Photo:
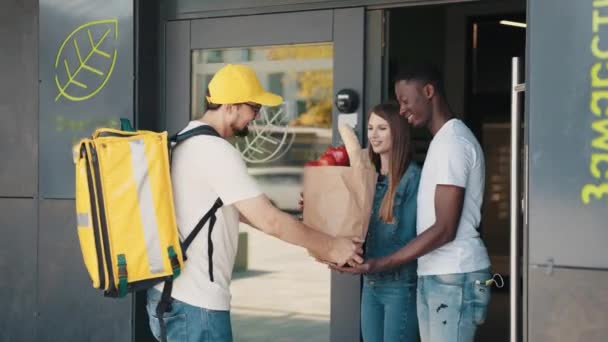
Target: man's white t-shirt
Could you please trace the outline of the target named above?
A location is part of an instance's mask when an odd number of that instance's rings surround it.
[[[457,119],[451,119],[445,123],[435,135],[429,147],[421,175],[417,200],[417,233],[421,234],[435,223],[435,191],[437,185],[452,185],[465,188],[464,203],[455,239],[451,242],[423,256],[418,259],[418,274],[422,276],[471,272],[490,267],[490,262],[485,245],[480,238],[478,230],[481,218],[481,208],[483,200],[485,179],[485,163],[482,149],[474,135],[462,121]]]
[[[190,138],[174,149],[171,174],[177,222],[182,241],[186,238],[202,217],[212,206],[218,197],[223,201],[223,207],[216,212],[217,220],[212,231],[213,253],[213,268],[214,282],[210,282],[208,262],[208,221],[187,250],[187,260],[180,276],[174,281],[172,297],[176,299],[194,306],[214,310],[229,310],[231,297],[229,289],[237,249],[239,228],[239,214],[233,203],[252,198],[262,194],[255,181],[248,173],[246,165],[238,151],[224,139],[213,136],[200,135]],[[182,133],[204,124],[198,121],[191,121]],[[156,288],[161,292],[163,284],[159,284]]]

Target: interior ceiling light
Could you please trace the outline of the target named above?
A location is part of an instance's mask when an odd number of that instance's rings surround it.
[[[498,22],[503,25],[519,27],[524,28],[528,27],[527,26],[527,24],[525,23],[513,21],[506,20],[502,20]]]

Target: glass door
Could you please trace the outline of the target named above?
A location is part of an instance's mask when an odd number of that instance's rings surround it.
[[[166,126],[171,134],[178,131],[190,120],[200,118],[204,111],[204,98],[208,83],[216,71],[228,63],[249,65],[254,69],[265,88],[282,96],[284,101],[280,106],[264,108],[259,118],[250,127],[250,136],[231,140],[246,162],[250,173],[277,207],[296,216],[304,162],[318,158],[328,146],[337,141],[336,125],[338,116],[333,107],[333,95],[338,89],[349,88],[363,92],[363,38],[364,10],[360,9],[316,11],[228,18],[169,22],[166,29],[165,98]],[[359,278],[332,274],[326,267],[315,262],[304,249],[289,245],[242,223],[240,229],[238,253],[231,288],[233,296],[231,314],[235,341],[338,341],[359,339]],[[364,118],[359,109],[359,123]],[[362,125],[358,125],[360,135]]]
[[[247,162],[250,174],[278,208],[296,215],[304,163],[319,157],[332,142],[333,42],[219,49],[192,49],[192,118],[199,118],[204,111],[203,105],[208,82],[216,71],[227,63],[247,64],[257,71],[258,77],[266,89],[283,96],[284,102],[280,106],[262,109],[259,119],[252,123],[249,136],[230,140]],[[304,250],[281,242],[245,224],[241,224],[240,243],[231,290],[233,296],[231,314],[235,336],[247,336],[247,340],[280,340],[299,336],[310,341],[327,341],[329,336],[330,302],[330,271],[313,262]]]

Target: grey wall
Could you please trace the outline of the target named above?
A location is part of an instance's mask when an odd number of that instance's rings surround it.
[[[23,1],[0,1],[0,40],[2,44],[2,49],[0,53],[0,65],[2,69],[2,76],[0,80],[0,158],[1,162],[0,171],[0,197],[34,197],[37,191],[37,165],[38,133],[37,120],[38,70],[37,66],[38,4],[37,0],[25,0]]]
[[[43,197],[67,199],[74,197],[74,171],[71,149],[78,140],[89,135],[98,127],[119,127],[119,118],[133,118],[133,49],[133,0],[110,0],[103,3],[89,0],[70,1],[64,0],[40,0],[39,78],[40,82],[39,114],[40,125],[45,128],[40,131],[40,192]],[[92,48],[90,38],[97,47],[97,52]],[[76,82],[70,83],[70,74]],[[98,22],[110,19],[114,22]]]
[[[37,307],[36,278],[36,264],[37,260],[36,251],[37,235],[36,222],[36,200],[32,199],[0,198],[0,232],[3,236],[0,240],[0,271],[2,275],[0,279],[0,301],[4,308],[0,313],[0,341],[35,341],[36,335],[36,313]]]
[[[603,112],[595,116],[590,109],[592,91],[608,89],[604,87],[592,87],[590,72],[592,65],[599,63],[605,64],[607,60],[594,57],[590,43],[595,34],[592,30],[592,3],[581,4],[565,0],[537,0],[529,3],[529,65],[527,98],[528,102],[530,181],[529,207],[530,243],[530,263],[541,264],[552,258],[558,266],[600,268],[608,270],[607,228],[608,191],[598,198],[591,197],[589,203],[584,203],[583,188],[588,184],[608,186],[607,163],[598,164],[599,173],[597,178],[590,173],[590,162],[593,155],[601,156],[608,153],[608,147],[600,148],[592,147],[592,141],[602,135],[592,129],[592,124],[605,122],[608,118]],[[597,33],[604,42],[608,41],[608,26],[602,25]],[[604,7],[600,13],[608,17],[608,7]],[[604,108],[606,101],[600,101],[600,107]],[[603,134],[604,140],[608,139],[608,134]],[[600,77],[605,77],[606,73],[602,72]],[[607,43],[601,43],[602,49]]]
[[[529,326],[528,341],[541,342],[547,341],[556,342],[587,341],[600,342],[606,341],[608,314],[608,272],[577,269],[557,269],[549,275],[544,269],[532,268],[529,273]]]
[[[34,341],[36,337],[36,321],[35,316],[37,299],[36,288],[37,202],[36,198],[38,185],[37,162],[38,143],[37,108],[38,82],[37,60],[38,38],[38,2],[34,0],[0,2],[0,39],[2,46],[0,53],[0,134],[0,235],[0,301],[4,309],[0,310],[0,341]]]
[[[603,135],[605,143],[608,136],[592,129],[593,123],[608,123],[605,111],[606,101],[600,101],[601,112],[596,115],[591,110],[592,91],[608,91],[606,87],[592,85],[591,70],[593,65],[604,66],[608,56],[595,56],[591,49],[593,37],[600,37],[600,49],[606,49],[608,38],[608,27],[601,24],[594,33],[592,17],[594,10],[592,1],[576,2],[565,0],[534,0],[528,2],[528,53],[526,101],[526,114],[529,130],[529,273],[527,310],[529,314],[528,341],[604,341],[608,332],[605,322],[608,309],[608,250],[606,246],[608,239],[607,219],[608,199],[608,163],[596,164],[600,171],[596,176],[591,172],[593,156],[606,156],[608,146],[593,146],[593,141]],[[598,193],[598,197],[587,198],[584,193],[585,186],[590,185],[607,189]],[[608,17],[608,6],[597,10],[599,15]],[[604,78],[607,74],[603,68],[598,77]]]
[[[37,326],[37,341],[89,341],[93,342],[112,341],[131,341],[131,297],[120,299],[104,298],[102,292],[93,288],[89,277],[83,264],[74,220],[75,204],[73,200],[40,200],[39,205],[39,214],[41,219],[39,223],[38,257],[37,272],[38,313]]]
[[[76,229],[73,185],[74,181],[71,157],[71,144],[74,139],[89,134],[96,122],[105,123],[108,117],[131,117],[133,109],[133,56],[132,1],[124,0],[95,5],[95,1],[41,0],[10,0],[0,2],[0,40],[3,45],[0,55],[0,187],[0,300],[4,308],[0,311],[0,341],[127,341],[131,339],[131,299],[113,300],[103,298],[101,292],[93,289],[82,260]],[[127,44],[120,47],[114,70],[119,76],[109,80],[103,89],[88,104],[54,101],[57,93],[54,77],[58,72],[54,67],[59,48],[67,35],[85,22],[108,18],[111,7],[118,11],[119,24],[118,41],[124,35]],[[85,31],[84,40],[77,40],[84,52],[88,38]],[[77,78],[82,84],[91,85],[91,78]],[[99,38],[97,30],[91,30],[93,39]]]

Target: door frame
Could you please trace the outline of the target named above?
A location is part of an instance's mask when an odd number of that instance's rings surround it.
[[[172,135],[183,128],[191,119],[191,50],[201,49],[262,46],[307,43],[333,42],[334,50],[333,89],[335,94],[342,89],[348,88],[356,91],[360,96],[362,103],[357,110],[357,125],[355,129],[360,141],[364,141],[364,127],[366,98],[364,86],[365,56],[365,31],[366,13],[363,7],[324,10],[216,18],[170,21],[166,23],[164,35],[165,46],[164,67],[161,73],[162,120],[165,128]],[[359,276],[343,275],[332,270],[330,285],[330,341],[360,341],[360,302],[361,280]],[[334,145],[340,142],[337,126],[340,119],[339,114],[334,107],[332,114],[332,133]],[[285,27],[290,29],[277,31],[277,27]]]

